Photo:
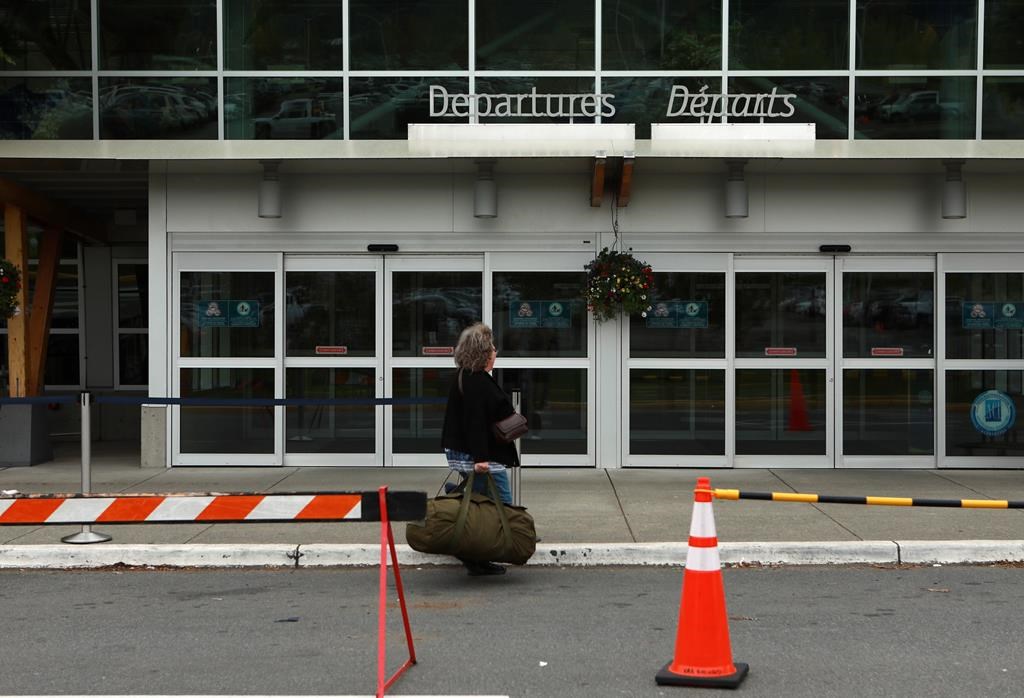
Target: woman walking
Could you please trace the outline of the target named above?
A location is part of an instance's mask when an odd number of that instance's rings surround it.
[[[498,442],[492,431],[492,424],[512,414],[514,410],[510,399],[490,374],[497,354],[491,329],[483,323],[475,323],[462,332],[454,352],[457,370],[449,392],[442,434],[442,443],[450,468],[460,473],[464,479],[472,472],[478,473],[474,480],[474,491],[487,495],[485,474],[490,473],[502,501],[511,505],[512,497],[507,468],[519,465],[518,454],[514,444]],[[490,562],[475,562],[463,560],[469,574],[474,576],[504,574],[506,567]]]

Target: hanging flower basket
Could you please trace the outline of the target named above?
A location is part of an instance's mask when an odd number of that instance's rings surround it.
[[[5,259],[0,259],[0,318],[7,319],[13,316],[18,307],[17,302],[17,295],[21,288],[20,272],[14,264]]]
[[[644,317],[651,308],[650,299],[653,289],[653,271],[648,263],[636,259],[629,250],[622,252],[605,247],[585,268],[587,272],[587,280],[583,295],[590,310],[598,322],[603,322],[623,313],[630,315],[638,314]]]

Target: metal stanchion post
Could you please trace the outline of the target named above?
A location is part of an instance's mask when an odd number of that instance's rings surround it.
[[[521,467],[512,468],[511,480],[513,499],[514,506],[521,506],[520,490],[521,480]],[[514,411],[521,414],[521,390],[513,390],[511,395]],[[516,439],[515,446],[518,455],[521,453],[520,446],[520,439]]]
[[[91,432],[90,409],[90,395],[87,391],[80,394],[81,422],[81,449],[82,477],[81,494],[87,494],[91,493]],[[104,542],[112,540],[110,535],[92,531],[90,525],[83,525],[80,532],[63,537],[61,541],[67,543],[82,544]]]

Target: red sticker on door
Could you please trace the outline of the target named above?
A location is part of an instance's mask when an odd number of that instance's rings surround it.
[[[871,357],[902,357],[904,354],[904,349],[901,347],[871,347]]]
[[[422,347],[422,356],[450,356],[454,354],[454,347],[448,346],[449,347],[438,346],[434,347],[428,346]]]
[[[793,347],[766,347],[764,351],[765,356],[775,357],[784,356],[797,356],[797,348]]]
[[[347,346],[318,346],[315,347],[315,354],[320,355],[347,355],[348,351]]]

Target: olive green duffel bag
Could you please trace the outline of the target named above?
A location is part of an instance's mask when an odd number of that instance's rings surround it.
[[[470,473],[462,493],[441,495],[427,502],[427,514],[424,521],[407,523],[406,538],[410,547],[420,552],[451,555],[465,560],[525,564],[536,550],[536,534],[533,518],[524,507],[502,504],[490,474],[486,475],[491,498],[472,491],[474,473]]]

